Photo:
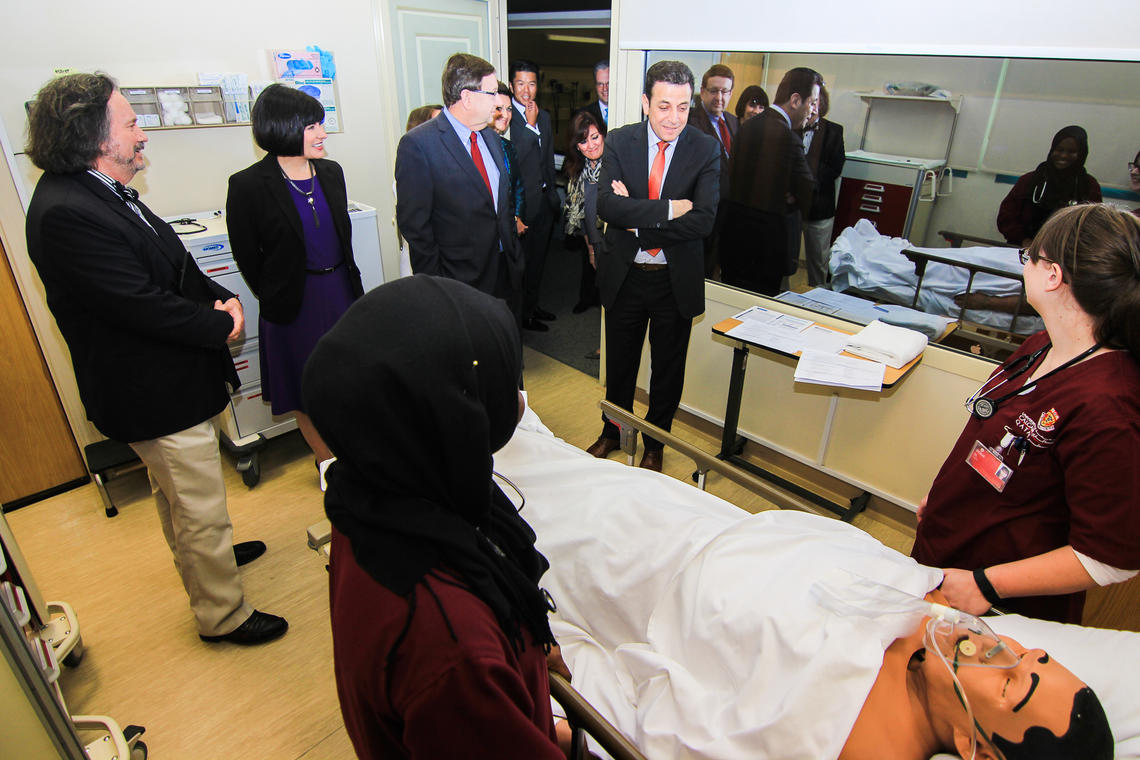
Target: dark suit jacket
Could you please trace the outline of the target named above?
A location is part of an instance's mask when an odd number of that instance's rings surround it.
[[[607,125],[605,120],[602,115],[601,105],[599,101],[595,100],[586,106],[577,110],[580,112],[587,112],[593,117],[598,124],[601,135],[605,137],[607,133]],[[575,146],[567,146],[568,151]]]
[[[762,211],[784,215],[798,209],[806,214],[810,208],[814,179],[805,158],[802,141],[792,130],[782,115],[770,107],[739,128],[730,159],[730,186],[726,199]],[[784,196],[789,192],[795,196],[796,204],[790,207]]]
[[[302,223],[275,156],[267,154],[264,159],[230,177],[226,208],[226,222],[233,253],[244,278],[259,301],[260,314],[272,322],[288,324],[295,319],[300,309],[306,274],[306,253]],[[351,223],[348,215],[346,188],[342,169],[336,162],[316,158],[313,163],[317,180],[327,200],[336,230],[343,258],[348,268],[350,285],[357,298],[363,294],[359,270],[354,260],[351,245]]]
[[[719,132],[713,125],[699,98],[689,111],[689,125],[712,137],[721,143]],[[727,197],[729,186],[728,180],[729,174],[729,156],[724,150],[721,144],[721,197]],[[731,146],[735,147],[735,142],[739,127],[739,121],[735,115],[725,111],[723,115],[727,125],[731,142]]]
[[[554,155],[554,135],[549,111],[539,109],[537,126],[541,133],[542,140],[527,126],[524,114],[513,106],[515,110],[510,123],[510,138],[517,151],[519,160],[519,173],[524,187],[526,216],[522,219],[528,226],[534,222],[544,203],[552,211],[557,210],[559,203],[555,182]]]
[[[703,240],[712,232],[719,200],[720,142],[687,126],[678,138],[658,200],[648,200],[648,129],[646,121],[616,129],[608,134],[598,186],[598,214],[609,224],[605,238],[607,247],[597,255],[598,284],[603,305],[611,309],[639,248],[662,248],[669,265],[670,280],[679,311],[686,318],[696,317],[704,311],[704,263]],[[692,211],[668,221],[669,199],[690,199],[694,205]],[[630,194],[628,198],[613,194],[612,180],[622,180]],[[628,229],[638,229],[637,236]]]
[[[488,127],[480,132],[490,154],[483,161],[493,160],[499,171],[498,204],[496,208],[481,176],[448,119],[442,114],[404,135],[398,146],[395,168],[397,192],[397,224],[408,245],[413,271],[456,279],[492,295],[505,296],[495,292],[500,266],[505,264],[511,288],[521,288],[523,270],[522,255],[515,227],[509,176],[498,134]]]
[[[27,215],[26,230],[29,253],[44,285],[48,304],[69,347],[79,389],[88,417],[105,436],[124,442],[146,440],[184,430],[217,415],[228,401],[227,381],[236,389],[239,381],[225,340],[233,328],[231,315],[213,308],[214,301],[232,298],[233,294],[202,274],[172,228],[139,203],[153,231],[126,204],[97,179],[83,172],[71,175],[43,175],[37,184]]]
[[[840,177],[845,161],[845,151],[842,125],[830,121],[826,119],[821,119],[806,156],[809,167],[815,178],[815,186],[811,207],[805,218],[809,221],[817,221],[834,217],[836,208],[835,204],[836,180]]]

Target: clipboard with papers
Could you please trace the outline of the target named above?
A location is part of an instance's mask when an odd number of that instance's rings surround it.
[[[893,386],[921,360],[922,352],[898,368],[857,356],[844,350],[853,333],[827,326],[760,306],[754,306],[712,326],[713,333],[741,343],[743,348],[755,347],[791,358],[800,358],[795,374],[795,381],[872,391]]]

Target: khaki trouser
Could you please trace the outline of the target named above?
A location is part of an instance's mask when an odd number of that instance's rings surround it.
[[[202,635],[225,635],[244,623],[254,609],[244,601],[243,590],[233,551],[233,532],[227,509],[216,428],[213,420],[208,420],[183,431],[130,445],[147,467],[159,519]]]

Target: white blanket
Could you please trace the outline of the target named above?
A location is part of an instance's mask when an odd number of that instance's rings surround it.
[[[552,624],[574,675],[574,686],[651,758],[833,758],[838,755],[878,671],[884,649],[899,634],[914,629],[914,615],[898,615],[888,602],[879,611],[856,599],[866,613],[855,616],[835,613],[812,588],[819,583],[841,594],[851,576],[838,566],[919,597],[939,582],[940,572],[920,566],[847,524],[794,512],[769,512],[754,516],[684,483],[613,461],[599,461],[553,437],[530,410],[510,443],[496,455],[496,469],[517,485],[527,499],[521,515],[537,530],[539,547],[552,562],[543,582],[560,606]],[[1140,666],[1140,635],[1026,621],[1025,643],[1044,647],[1098,689],[1118,738],[1117,757],[1140,757],[1140,711],[1134,687]],[[1087,644],[1113,637],[1109,649]],[[1068,635],[1047,637],[1060,628]]]

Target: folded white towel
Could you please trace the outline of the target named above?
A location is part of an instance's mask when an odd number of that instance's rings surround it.
[[[925,335],[917,331],[890,325],[875,319],[849,339],[845,351],[861,357],[882,362],[893,368],[900,368],[922,353],[929,341]]]

